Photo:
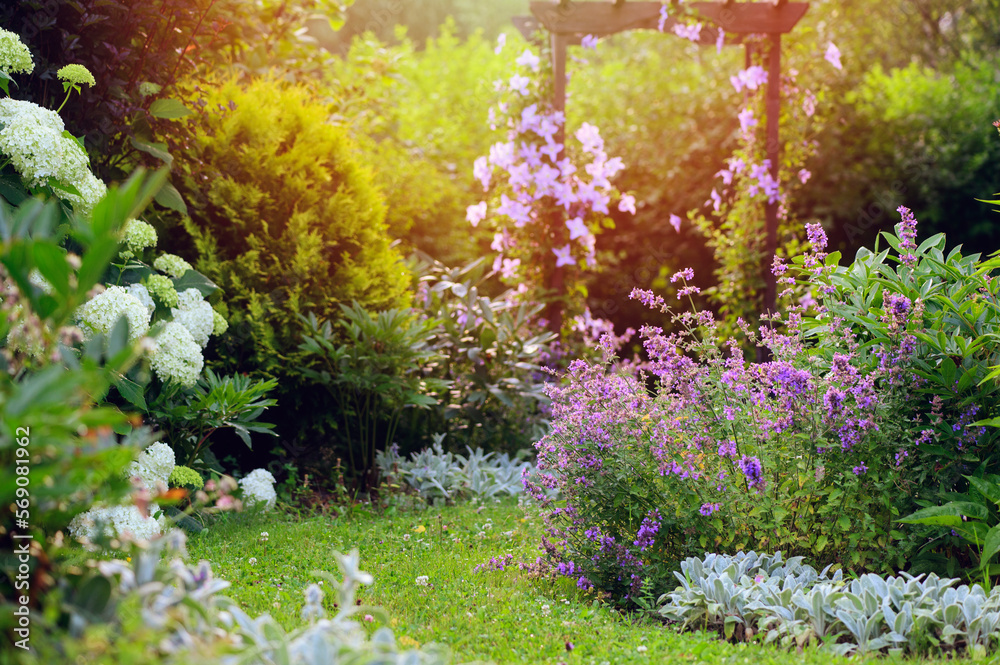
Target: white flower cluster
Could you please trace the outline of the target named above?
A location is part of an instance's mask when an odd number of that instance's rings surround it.
[[[92,542],[99,534],[98,530],[99,524],[105,537],[120,537],[128,534],[135,540],[149,540],[162,533],[165,520],[162,516],[158,519],[151,516],[144,516],[135,505],[110,507],[96,507],[76,516],[68,526],[69,534],[75,538]],[[151,512],[156,512],[155,506],[150,505]]]
[[[148,540],[162,533],[165,520],[161,515],[159,518],[147,517],[134,505],[112,507],[96,506],[74,518],[68,528],[70,534],[76,538],[92,542],[99,534],[99,525],[104,536],[111,537],[120,537],[128,533],[134,540]],[[146,490],[154,493],[167,486],[169,477],[175,467],[175,454],[166,443],[155,443],[142,452],[126,470],[126,475],[130,477],[138,477]],[[149,503],[149,514],[154,515],[161,512],[156,504]]]
[[[244,502],[248,507],[262,501],[265,505],[266,509],[270,510],[275,506],[277,497],[274,487],[275,479],[271,473],[264,469],[256,469],[239,481],[240,486],[244,493]]]
[[[175,467],[175,456],[173,451],[167,444],[160,442],[150,446],[140,454],[136,460],[127,468],[126,472],[129,477],[139,477],[146,489],[152,492],[157,492],[159,486],[167,487],[168,480]]]
[[[156,339],[158,349],[150,357],[150,365],[162,382],[175,381],[186,387],[191,387],[196,383],[204,365],[201,349],[188,330],[181,324],[171,320]]]
[[[171,309],[173,321],[180,324],[186,328],[196,343],[203,349],[207,344],[209,337],[213,332],[214,326],[214,311],[209,303],[205,301],[201,293],[197,289],[191,288],[179,293],[179,306]]]
[[[149,328],[150,314],[146,305],[124,287],[118,286],[110,286],[102,293],[80,307],[77,313],[80,328],[87,340],[99,333],[109,333],[117,321],[123,316],[127,318],[129,326],[129,340],[135,342],[145,335]]]
[[[151,316],[154,312],[156,307],[155,302],[152,298],[147,288],[142,283],[134,283],[127,286],[126,290],[140,302],[144,305]]]
[[[30,53],[17,34],[0,28],[0,69],[9,75],[13,73],[30,73],[35,69]]]
[[[156,245],[158,239],[155,229],[149,224],[141,220],[132,219],[128,221],[123,230],[122,237],[122,241],[125,246],[120,255],[125,259],[130,259],[145,249]]]
[[[172,254],[162,254],[154,260],[154,266],[156,269],[166,273],[172,277],[178,278],[184,275],[187,271],[192,269],[192,266],[186,261],[180,257]]]
[[[88,155],[76,140],[64,135],[65,126],[58,114],[31,102],[4,98],[0,102],[0,152],[9,157],[14,167],[31,187],[44,185],[53,177],[60,185],[74,187],[81,195],[54,188],[55,194],[72,203],[78,212],[87,215],[106,192],[106,186],[90,172]]]

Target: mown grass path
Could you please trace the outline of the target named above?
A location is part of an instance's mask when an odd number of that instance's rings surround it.
[[[623,663],[722,663],[762,665],[856,663],[872,659],[836,658],[810,649],[798,654],[767,645],[729,645],[706,633],[679,633],[664,625],[615,612],[581,593],[567,580],[532,579],[514,565],[502,571],[472,572],[476,566],[510,553],[516,561],[535,561],[541,528],[540,519],[510,500],[499,503],[453,506],[378,515],[361,510],[339,518],[316,516],[300,519],[281,514],[234,516],[188,541],[192,558],[211,560],[215,574],[233,584],[226,593],[253,615],[268,612],[287,629],[299,627],[304,588],[319,579],[311,571],[322,570],[338,574],[331,552],[360,549],[362,565],[376,580],[359,594],[363,604],[382,607],[399,643],[413,646],[436,642],[449,646],[454,662],[618,664]],[[332,593],[325,598],[329,609],[335,601]],[[368,624],[373,630],[380,625],[379,617]]]

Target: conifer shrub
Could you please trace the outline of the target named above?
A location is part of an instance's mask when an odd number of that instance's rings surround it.
[[[201,109],[188,124],[187,135],[177,140],[175,174],[191,214],[182,223],[193,244],[192,258],[199,270],[222,287],[230,328],[218,360],[230,370],[275,374],[302,341],[299,314],[314,314],[321,319],[339,320],[341,303],[357,302],[372,311],[408,305],[409,275],[386,230],[384,201],[358,151],[342,130],[328,123],[329,109],[302,86],[271,79],[260,79],[243,86],[233,79],[212,87],[195,87],[188,96],[189,106]]]

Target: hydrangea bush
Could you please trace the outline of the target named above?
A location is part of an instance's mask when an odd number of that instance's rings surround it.
[[[274,488],[275,478],[270,472],[264,469],[256,469],[238,481],[243,493],[245,505],[250,506],[260,504],[264,510],[272,510],[277,502],[277,496]]]

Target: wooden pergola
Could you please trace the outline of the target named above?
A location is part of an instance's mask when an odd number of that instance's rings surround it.
[[[791,31],[808,10],[809,3],[781,0],[767,0],[760,2],[693,2],[687,5],[701,16],[707,24],[700,32],[699,44],[715,45],[722,29],[725,44],[743,44],[746,49],[746,65],[751,65],[751,44],[745,40],[749,35],[766,35],[769,43],[767,56],[766,121],[766,150],[771,176],[777,180],[780,154],[779,129],[781,65],[781,35]],[[577,2],[563,0],[556,2],[534,1],[530,3],[532,17],[516,17],[513,22],[528,39],[539,29],[549,31],[552,49],[554,84],[554,108],[560,111],[565,111],[567,46],[580,44],[585,35],[603,37],[630,30],[641,29],[658,30],[662,2],[628,2],[624,0],[609,2]],[[776,304],[776,279],[769,269],[777,247],[778,202],[767,202],[765,209],[765,259],[762,268],[766,285],[764,307],[765,313],[774,313]],[[678,22],[671,15],[663,25],[663,32],[670,32]]]

